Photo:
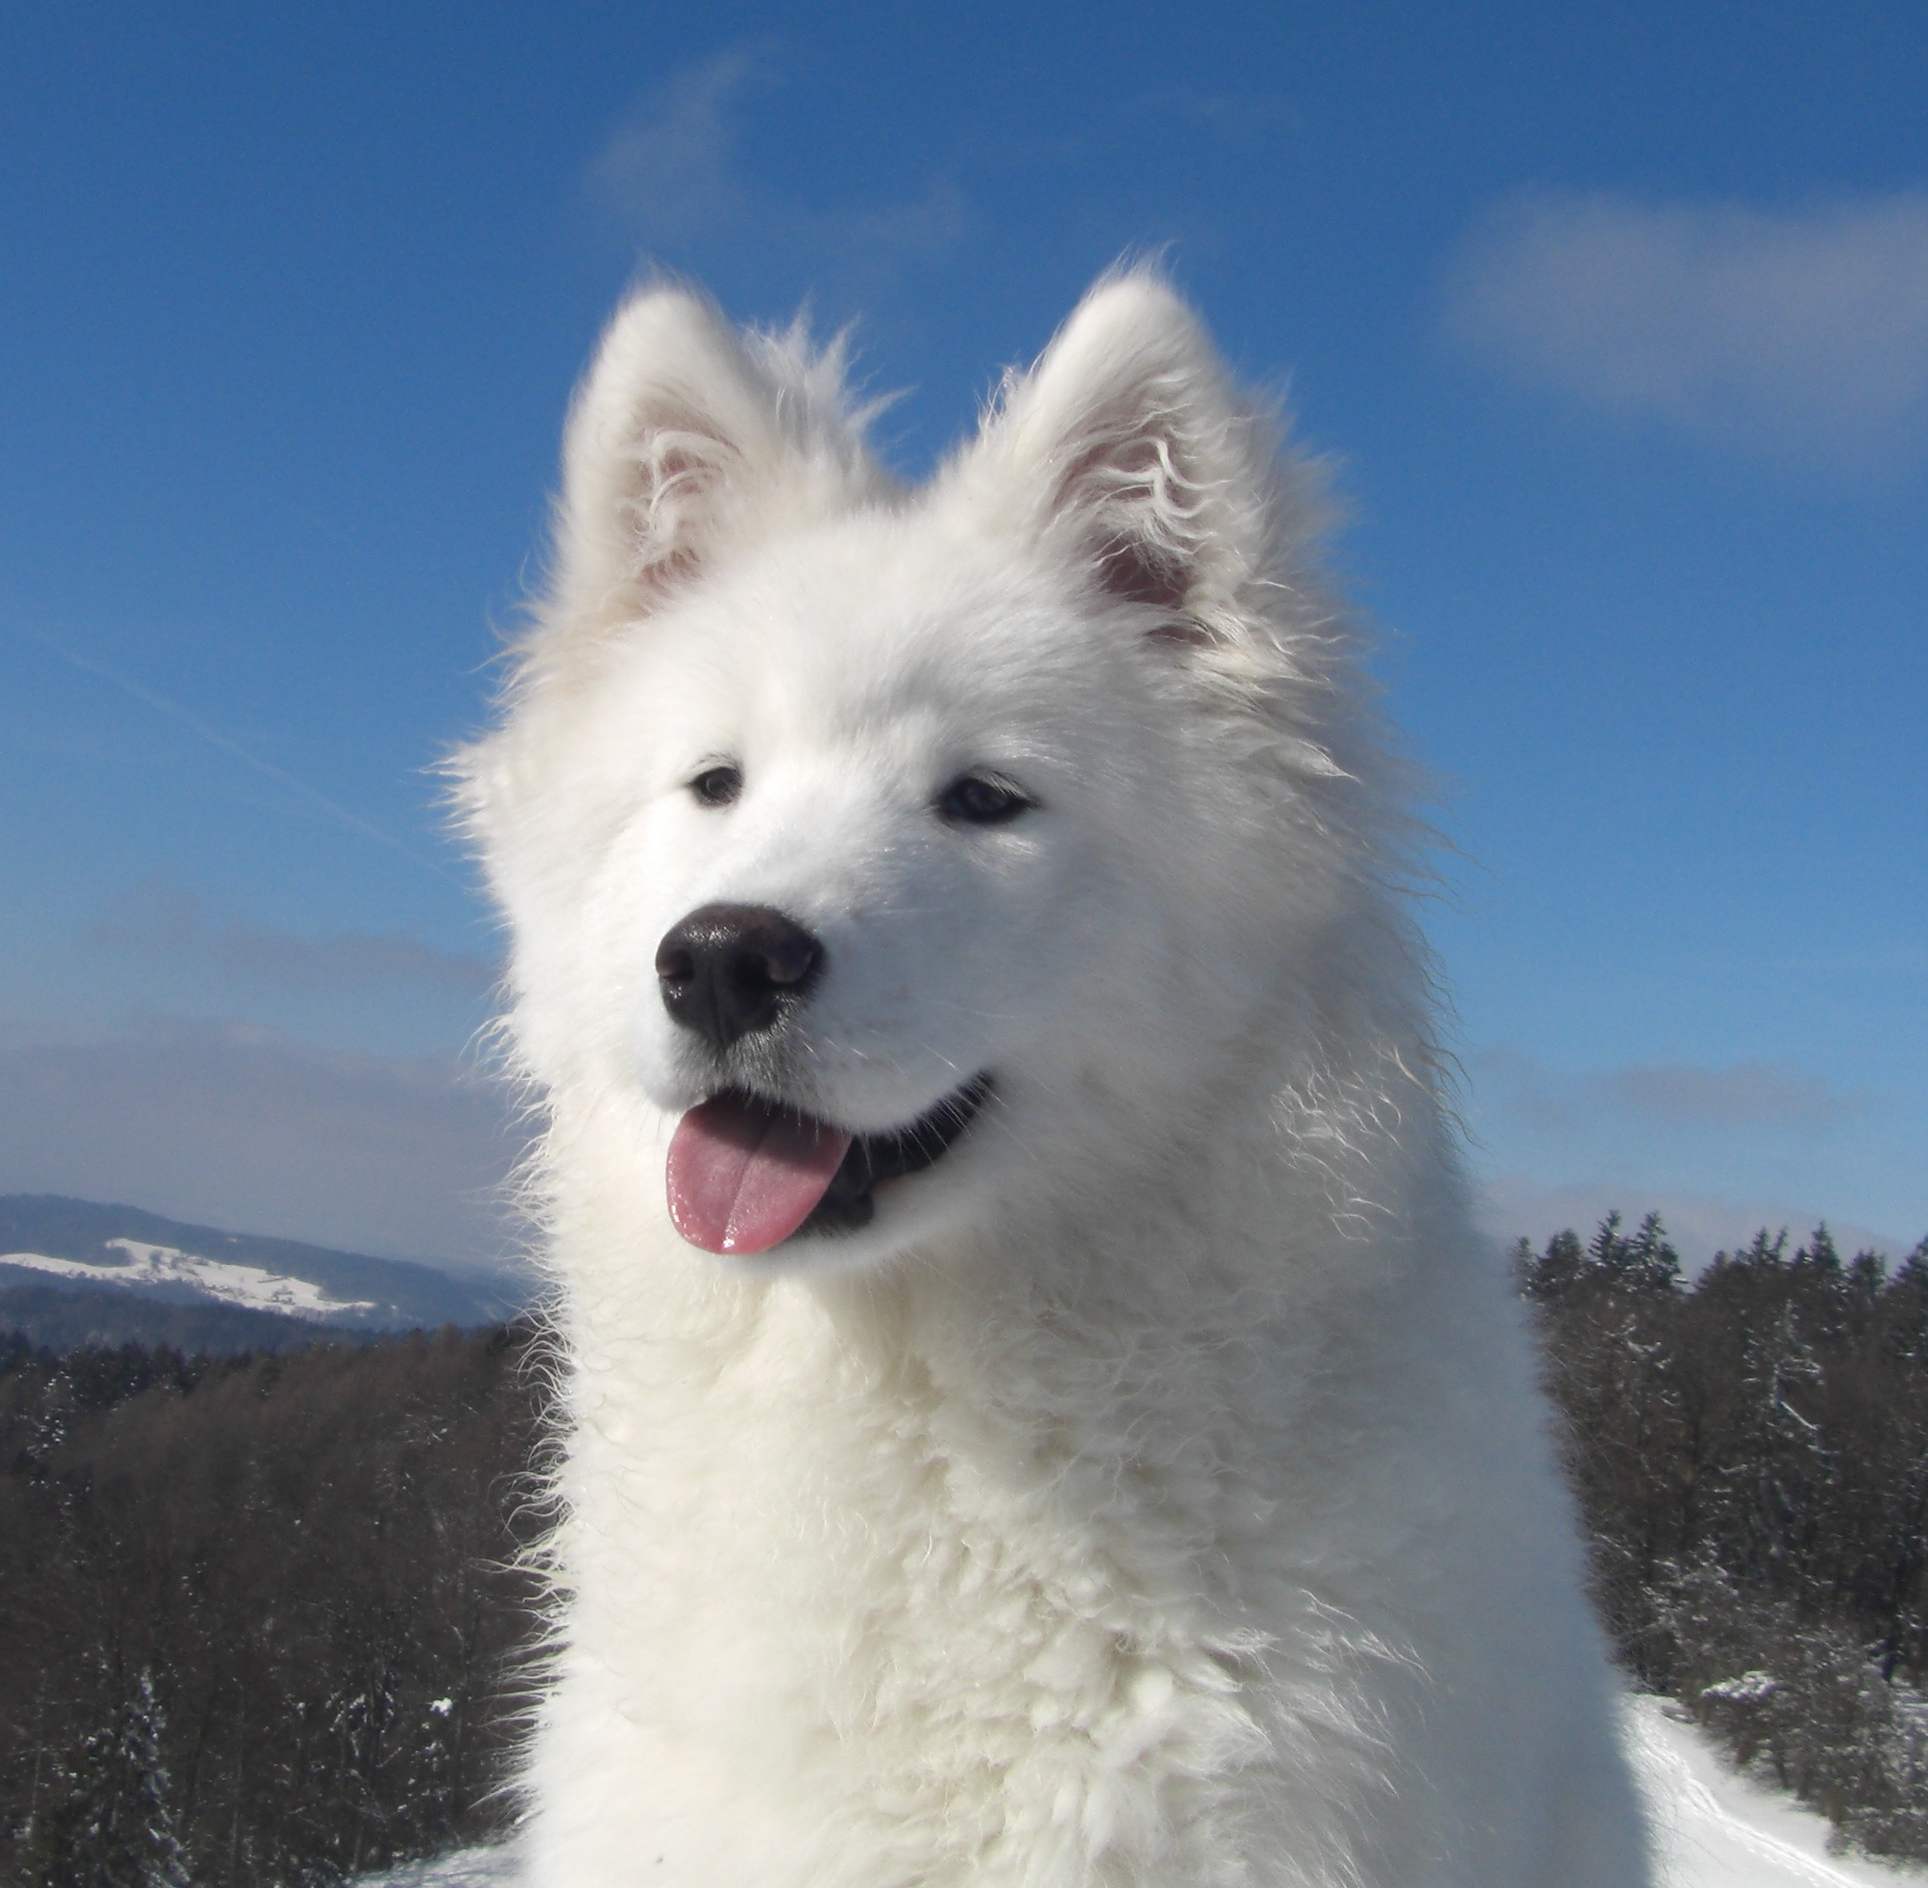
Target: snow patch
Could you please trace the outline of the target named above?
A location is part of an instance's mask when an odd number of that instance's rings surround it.
[[[517,1888],[520,1879],[512,1848],[484,1847],[456,1852],[383,1875],[357,1878],[359,1888]]]
[[[1779,1682],[1765,1671],[1754,1670],[1704,1687],[1700,1695],[1704,1699],[1716,1699],[1745,1704],[1762,1703],[1779,1689]]]
[[[104,1243],[126,1254],[126,1265],[106,1265],[28,1252],[0,1253],[0,1264],[101,1284],[129,1287],[185,1286],[227,1303],[290,1316],[321,1316],[378,1309],[376,1301],[346,1301],[330,1297],[320,1286],[302,1279],[227,1260],[215,1260],[174,1248],[114,1237]]]
[[[1642,1695],[1627,1699],[1622,1723],[1655,1832],[1658,1888],[1922,1888],[1928,1878],[1921,1870],[1893,1867],[1861,1857],[1829,1854],[1830,1823],[1786,1794],[1765,1788],[1738,1774],[1672,1700]],[[431,1888],[437,1878],[427,1877],[420,1888]]]

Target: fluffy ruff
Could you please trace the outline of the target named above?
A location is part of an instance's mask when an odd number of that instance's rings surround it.
[[[835,347],[732,330],[694,294],[653,287],[618,313],[570,416],[552,574],[491,731],[456,759],[462,810],[513,933],[508,1039],[545,1126],[529,1185],[555,1295],[559,1427],[544,1564],[553,1597],[524,1776],[526,1880],[540,1888],[1641,1888],[1647,1863],[1575,1535],[1502,1262],[1472,1231],[1434,1043],[1428,963],[1401,904],[1411,830],[1346,622],[1318,568],[1319,483],[1162,280],[1141,270],[1107,278],[927,487],[903,492],[872,463]],[[783,979],[738,1038],[670,1012],[651,958],[686,913],[767,913],[812,965],[807,990],[720,927],[721,976]],[[763,1248],[695,1250],[665,1204],[668,1173],[687,1176],[687,1228],[755,1203]],[[749,1122],[744,1150],[718,1152],[710,1122]]]

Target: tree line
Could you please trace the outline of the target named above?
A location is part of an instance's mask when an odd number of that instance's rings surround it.
[[[1537,1311],[1551,1388],[1564,1414],[1568,1461],[1591,1537],[1600,1606],[1626,1665],[1643,1686],[1681,1699],[1740,1762],[1769,1776],[1830,1817],[1843,1843],[1895,1859],[1928,1860],[1928,1363],[1928,1239],[1893,1270],[1872,1251],[1843,1257],[1824,1225],[1798,1245],[1762,1230],[1744,1250],[1720,1253],[1690,1284],[1656,1214],[1629,1232],[1615,1213],[1585,1243],[1571,1230],[1515,1252],[1521,1290]]]

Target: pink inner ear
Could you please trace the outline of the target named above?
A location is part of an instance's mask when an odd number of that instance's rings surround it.
[[[677,413],[652,430],[654,435],[634,462],[632,489],[626,502],[638,583],[656,596],[687,581],[696,573],[700,556],[701,512],[723,481],[722,447],[688,418]]]
[[[1087,516],[1095,543],[1099,581],[1114,596],[1164,611],[1181,611],[1191,585],[1182,556],[1158,541],[1157,525],[1161,508],[1189,517],[1191,481],[1178,461],[1178,439],[1160,429],[1152,415],[1121,402],[1093,416],[1083,440],[1060,475],[1055,501],[1059,513]]]
[[[1097,564],[1105,588],[1123,599],[1166,610],[1176,610],[1183,606],[1188,587],[1184,575],[1170,559],[1142,541],[1123,535],[1113,538],[1101,553]]]

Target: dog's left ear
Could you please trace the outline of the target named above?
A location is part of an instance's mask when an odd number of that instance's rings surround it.
[[[1266,569],[1281,508],[1275,427],[1269,415],[1240,402],[1200,321],[1170,287],[1150,270],[1108,277],[1088,294],[1029,374],[1008,379],[997,406],[958,471],[977,507],[1020,507],[1024,516],[1009,520],[1088,563],[1099,586],[1114,597],[1157,610],[1167,619],[1166,634],[1189,638],[1201,621],[1238,607],[1239,592]]]

